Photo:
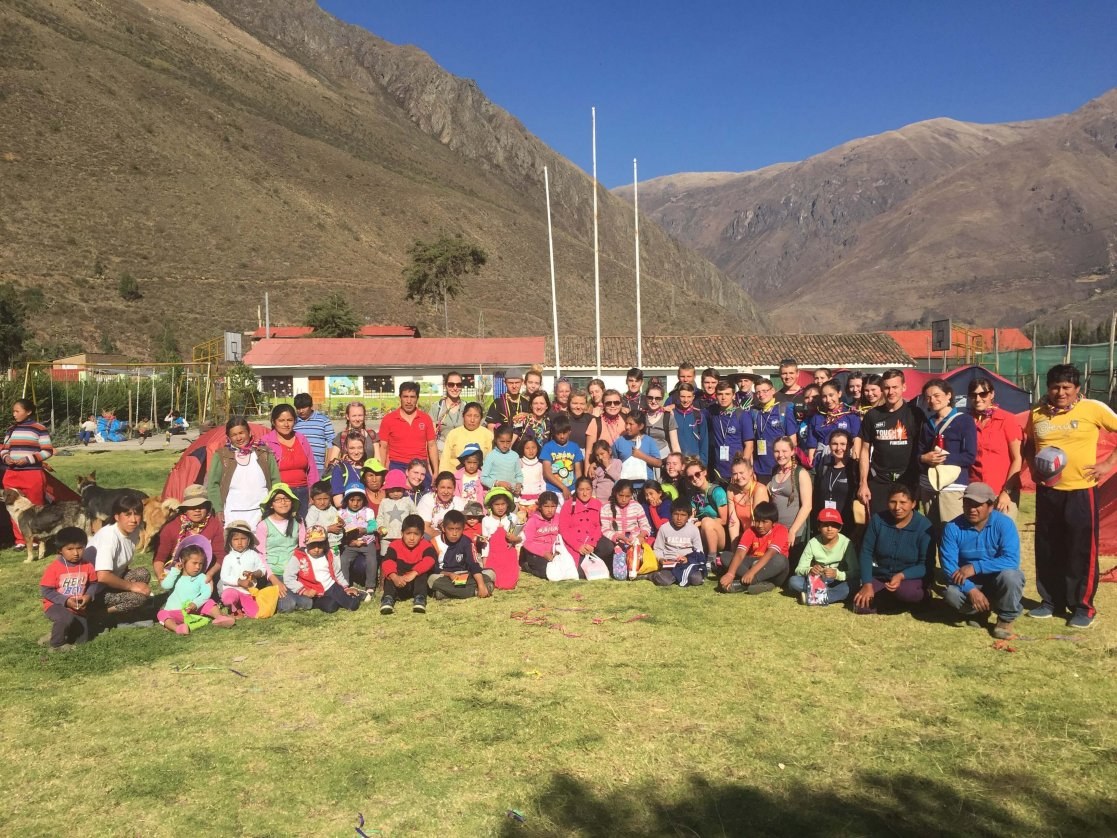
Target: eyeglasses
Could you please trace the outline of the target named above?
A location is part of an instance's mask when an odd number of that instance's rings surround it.
[[[622,402],[618,401],[606,401],[603,403],[605,407],[612,406],[620,406]]]
[[[695,481],[701,479],[702,472],[696,472],[694,473],[687,474],[687,478],[692,481]]]
[[[652,396],[648,395],[650,396],[646,396],[646,400],[649,402],[657,402],[662,401],[662,396]]]
[[[976,398],[984,398],[992,396],[992,391],[973,391],[970,395]]]
[[[460,388],[463,386],[463,382],[447,382],[446,385],[448,387],[455,387]]]

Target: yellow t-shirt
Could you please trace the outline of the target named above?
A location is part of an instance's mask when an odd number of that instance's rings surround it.
[[[1100,429],[1117,432],[1117,414],[1107,405],[1100,401],[1083,398],[1067,412],[1051,416],[1046,413],[1042,405],[1032,408],[1027,435],[1035,441],[1036,452],[1050,446],[1056,446],[1066,453],[1068,462],[1059,481],[1053,488],[1064,491],[1089,488],[1096,485],[1096,481],[1086,477],[1082,469],[1096,464]]]

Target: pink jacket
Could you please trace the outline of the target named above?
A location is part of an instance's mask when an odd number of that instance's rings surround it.
[[[544,519],[538,511],[531,515],[526,523],[522,532],[523,540],[523,548],[534,555],[546,557],[552,555],[556,538],[559,534],[559,520],[557,516],[548,521]]]
[[[595,546],[602,536],[601,521],[601,510],[602,502],[595,497],[584,503],[575,497],[564,504],[559,515],[560,532],[565,544],[574,555],[578,554],[583,545]]]
[[[316,458],[306,437],[301,433],[296,431],[294,435],[298,444],[302,447],[309,464],[307,477],[308,487],[319,481],[319,472]],[[279,441],[277,432],[273,428],[264,434],[261,441],[268,446],[274,455],[277,463],[281,460],[283,451],[282,445]]]

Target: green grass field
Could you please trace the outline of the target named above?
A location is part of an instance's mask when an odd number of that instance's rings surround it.
[[[113,631],[68,655],[46,655],[34,640],[48,628],[35,593],[40,569],[12,550],[0,555],[0,759],[0,819],[9,835],[53,834],[61,829],[85,835],[352,835],[360,811],[368,835],[616,836],[1116,834],[1117,741],[1111,704],[1117,657],[1117,586],[1101,586],[1098,626],[1073,638],[1062,622],[1021,620],[1015,654],[994,650],[990,635],[948,625],[940,608],[923,615],[857,617],[840,608],[806,609],[785,596],[715,596],[711,589],[658,589],[644,583],[525,583],[492,599],[431,605],[429,614],[303,613],[180,637],[156,629]],[[64,480],[95,467],[102,482],[157,490],[174,458],[168,454],[82,454],[53,461]]]

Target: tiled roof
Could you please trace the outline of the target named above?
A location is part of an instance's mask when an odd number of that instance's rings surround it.
[[[931,343],[931,330],[890,330],[886,333],[894,338],[904,351],[913,357],[927,357]],[[1000,351],[1030,350],[1032,346],[1030,338],[1019,328],[999,328],[998,333]],[[984,342],[984,351],[992,354],[994,350],[994,328],[972,330],[982,335]],[[954,347],[948,357],[962,357],[966,354],[961,347]],[[962,342],[962,334],[955,328],[952,339]],[[932,353],[933,357],[941,357],[941,353]]]
[[[827,335],[741,335],[643,336],[643,368],[648,369],[671,369],[686,360],[700,369],[709,365],[716,368],[769,367],[777,365],[782,358],[794,358],[801,367],[913,366],[913,359],[886,333],[858,333]],[[563,336],[560,340],[560,360],[563,369],[584,369],[597,367],[593,337]],[[601,338],[602,368],[627,369],[636,363],[636,341],[634,336]],[[546,366],[554,367],[553,341],[548,337]]]
[[[418,334],[416,328],[411,326],[375,324],[363,326],[358,330],[357,336],[362,338],[375,337],[414,337]],[[272,338],[301,338],[308,337],[313,333],[313,328],[308,326],[271,326],[270,333]],[[260,327],[252,332],[251,337],[256,340],[265,338],[266,327]]]
[[[519,337],[515,338],[416,338],[408,341],[395,338],[340,338],[266,339],[256,342],[244,357],[244,363],[255,368],[378,369],[407,369],[425,367],[449,368],[460,367],[467,373],[470,367],[482,366],[498,370],[506,366],[524,366],[543,363],[545,340],[541,337]]]

